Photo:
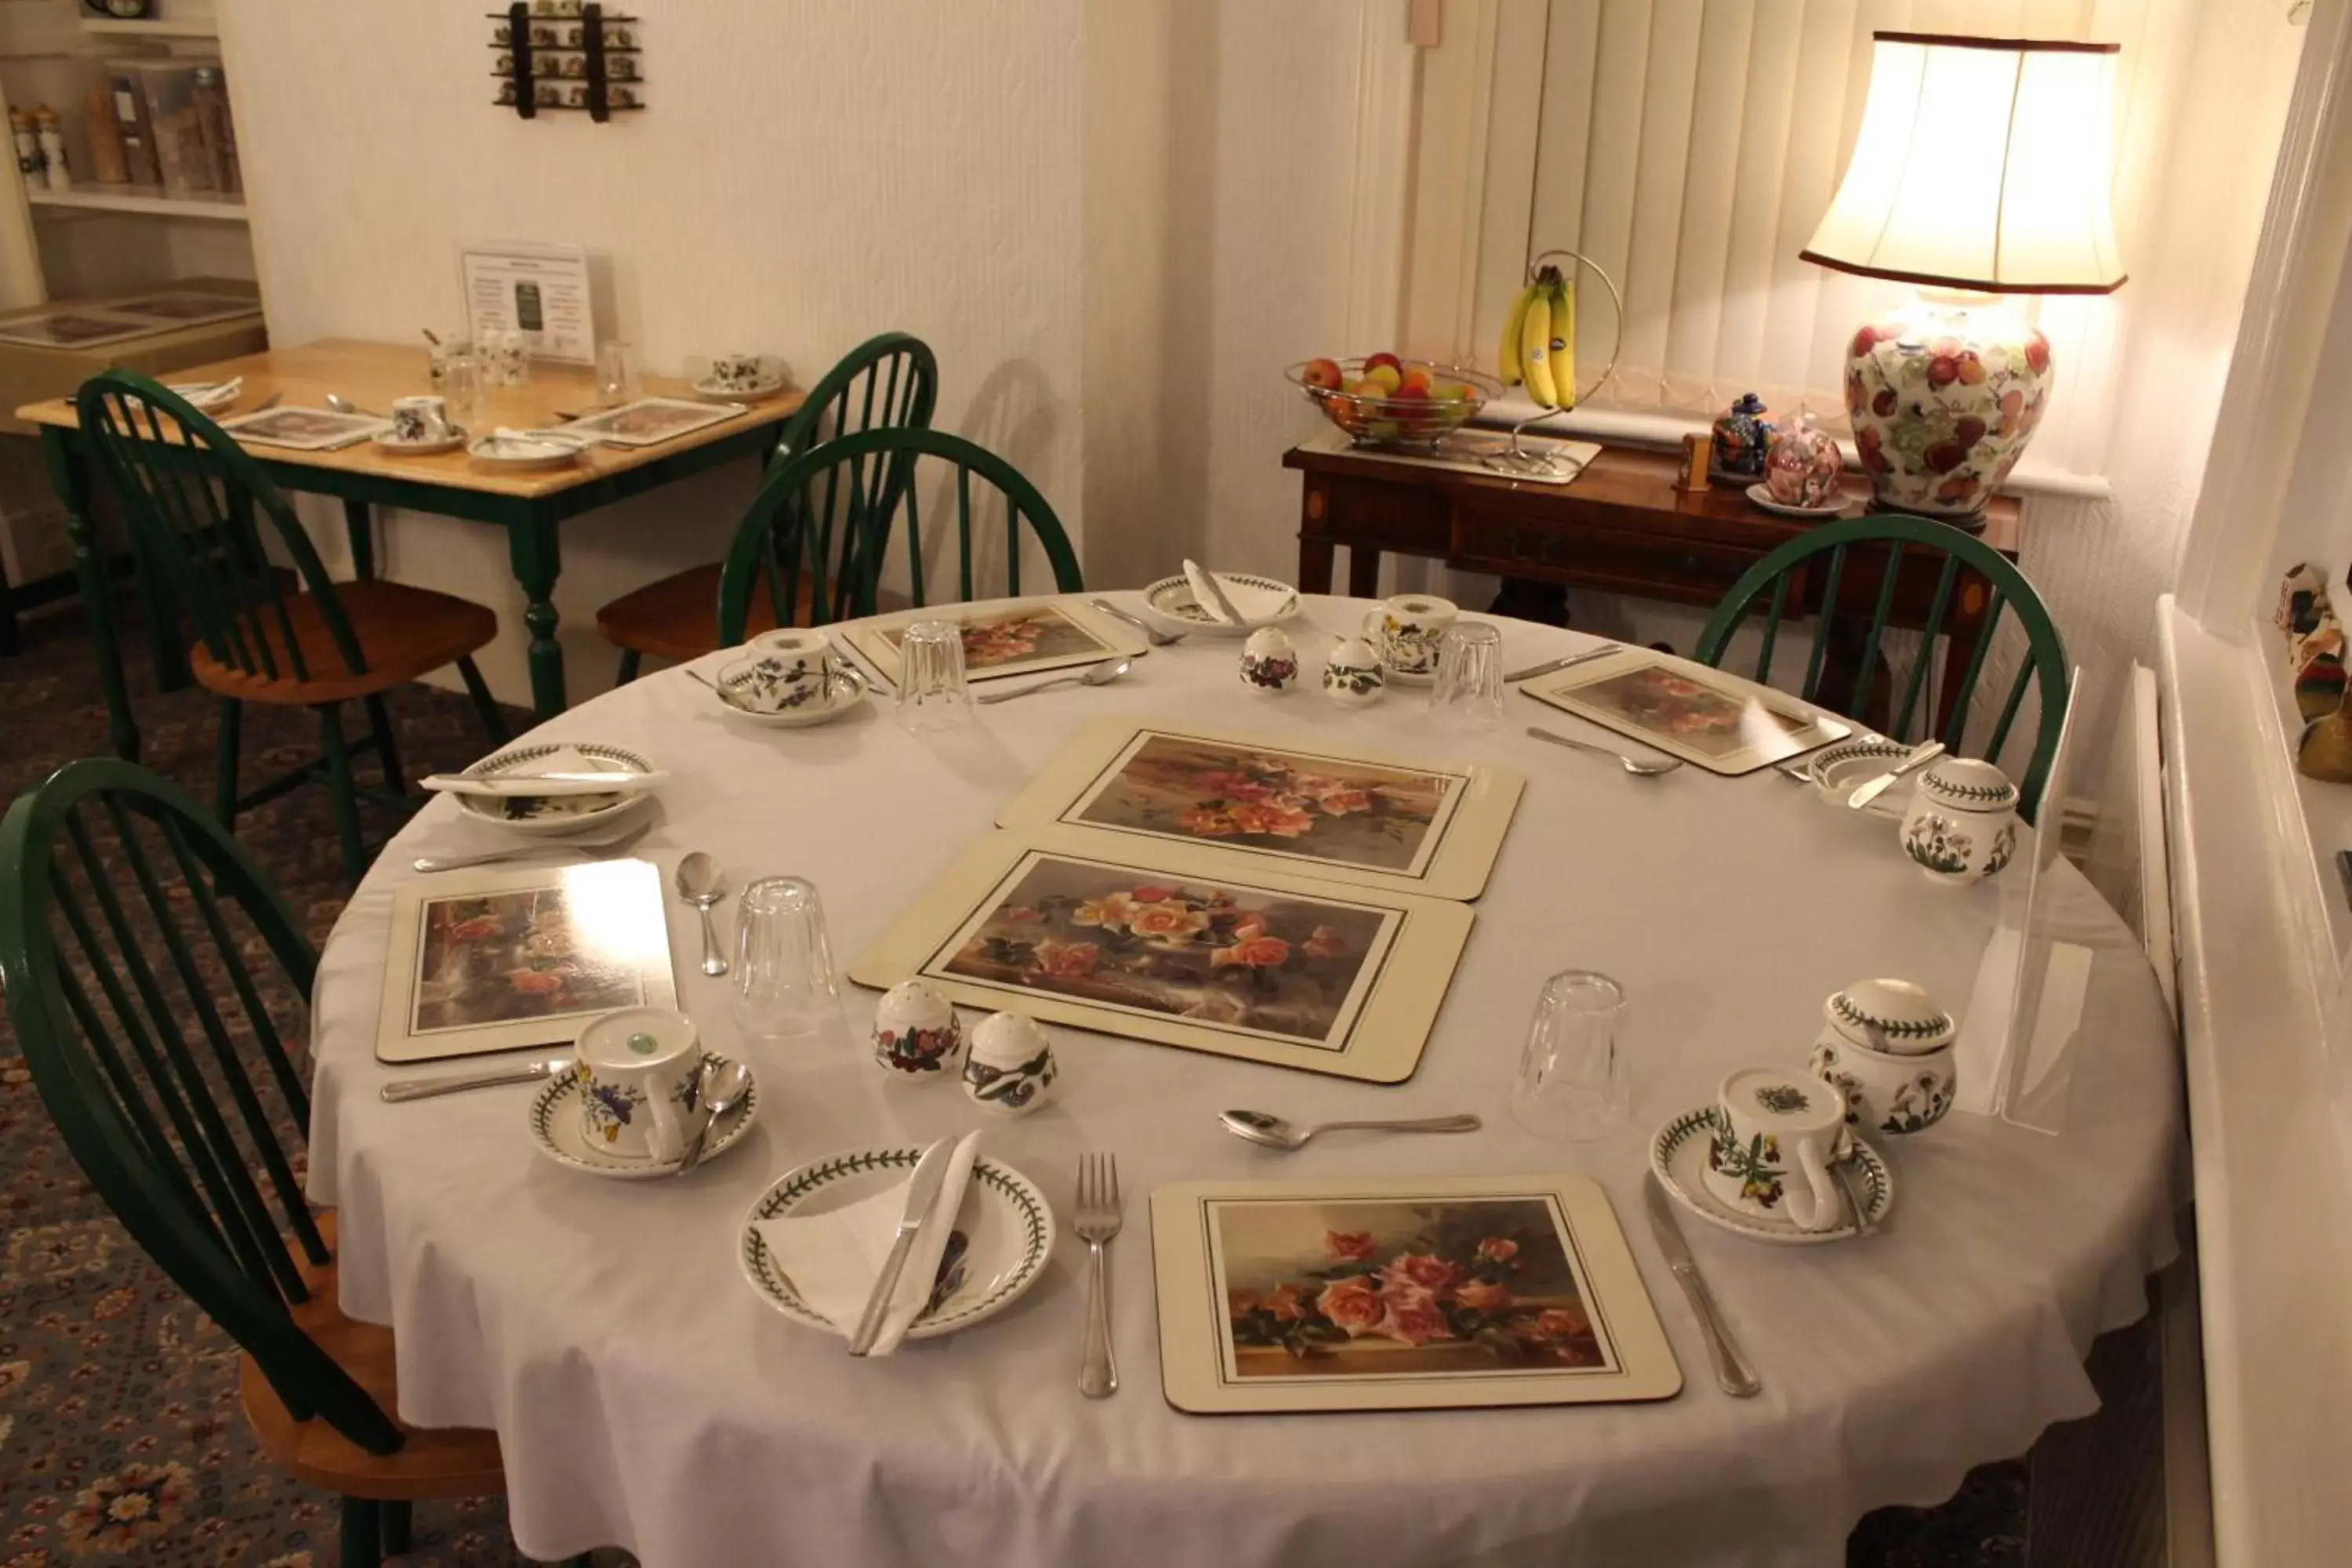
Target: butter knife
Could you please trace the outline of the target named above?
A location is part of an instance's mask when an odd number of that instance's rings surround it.
[[[446,1076],[394,1080],[382,1086],[379,1099],[389,1103],[397,1103],[481,1088],[536,1081],[570,1068],[576,1058],[567,1055],[480,1074]]]
[[[1867,805],[1907,773],[1944,753],[1946,747],[1940,741],[1929,741],[1915,748],[1890,771],[1867,781],[1853,791],[1846,802],[1850,808],[1858,810]]]
[[[1610,644],[1598,647],[1537,664],[1506,674],[1504,679],[1507,684],[1518,682],[1556,672],[1572,666],[1622,651],[1622,645]]]
[[[908,1184],[908,1199],[890,1249],[850,1342],[849,1351],[854,1357],[866,1355],[882,1331],[890,1302],[914,1240],[929,1215],[953,1156],[958,1139],[950,1135],[932,1145],[922,1156]]]
[[[1762,1386],[1726,1327],[1685,1240],[1664,1185],[1653,1171],[1647,1183],[1646,1205],[1653,1234],[1697,1316],[1719,1385],[1729,1395],[1740,1398],[1752,1397]]]

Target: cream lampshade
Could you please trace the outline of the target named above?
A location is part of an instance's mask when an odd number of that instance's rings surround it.
[[[2110,215],[2112,85],[2116,45],[1875,32],[1869,91],[1855,147],[1843,181],[1801,258],[1836,269],[1919,284],[1918,304],[1859,329],[1849,350],[1845,395],[1863,463],[1872,475],[1878,507],[1971,523],[2022,452],[2047,404],[2052,371],[2048,342],[1998,296],[2110,292],[2126,280]]]

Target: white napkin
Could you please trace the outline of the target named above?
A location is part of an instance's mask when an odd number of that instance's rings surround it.
[[[854,1333],[893,1242],[913,1172],[905,1180],[855,1204],[827,1213],[759,1221],[753,1226],[803,1301],[828,1320],[845,1339]],[[894,1352],[931,1294],[940,1262],[973,1167],[980,1133],[977,1130],[959,1140],[929,1216],[913,1242],[871,1354],[879,1357]]]
[[[1214,619],[1224,621],[1208,587],[1212,576],[1244,621],[1269,620],[1278,614],[1288,600],[1286,595],[1251,585],[1223,574],[1212,574],[1189,559],[1183,562],[1184,574],[1192,590],[1195,603]]]
[[[1195,562],[1188,558],[1182,562],[1182,571],[1192,589],[1195,605],[1213,620],[1231,624],[1212,587],[1211,581],[1212,574]],[[1239,610],[1240,605],[1235,601],[1234,609]],[[1221,581],[1216,586],[1224,586]]]

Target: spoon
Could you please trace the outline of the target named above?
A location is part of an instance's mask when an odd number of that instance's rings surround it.
[[[1679,758],[1639,759],[1535,726],[1529,726],[1527,731],[1530,736],[1567,747],[1610,758],[1619,762],[1628,773],[1644,777],[1661,775],[1674,771],[1683,765]]]
[[[1130,657],[1095,664],[1081,673],[1060,676],[1013,690],[988,694],[977,698],[977,702],[983,705],[1003,702],[1055,686],[1068,684],[1102,686],[1118,679],[1131,669],[1134,662]]]
[[[1464,1114],[1416,1120],[1387,1121],[1341,1121],[1301,1126],[1266,1112],[1249,1110],[1229,1110],[1219,1113],[1220,1123],[1229,1131],[1247,1141],[1272,1148],[1294,1152],[1321,1133],[1342,1130],[1369,1130],[1396,1131],[1455,1132],[1476,1131],[1483,1125],[1476,1115]]]
[[[711,914],[712,908],[725,896],[725,879],[706,852],[695,851],[681,858],[675,877],[680,898],[699,910],[703,947],[701,969],[706,975],[718,976],[727,973],[730,965],[721,953]]]
[[[707,1142],[718,1121],[735,1107],[751,1087],[751,1076],[748,1066],[739,1061],[726,1060],[717,1066],[705,1066],[698,1091],[698,1100],[704,1113],[702,1122],[687,1149],[674,1174],[682,1175],[695,1169],[702,1157]]]
[[[331,410],[351,416],[370,417],[382,417],[335,394],[329,393],[324,399]]]

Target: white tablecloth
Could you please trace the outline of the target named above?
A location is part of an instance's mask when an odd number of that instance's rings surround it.
[[[1080,1151],[1116,1151],[1127,1192],[1127,1231],[1113,1248],[1115,1336],[1125,1386],[1103,1404],[1077,1395],[1085,1249],[1066,1237],[1040,1286],[983,1328],[868,1363],[770,1310],[738,1275],[734,1241],[753,1196],[788,1166],[845,1145],[935,1138],[978,1118],[953,1087],[888,1084],[857,1048],[751,1049],[764,1094],[755,1135],[690,1181],[654,1185],[588,1179],[540,1157],[525,1134],[526,1087],[387,1107],[372,1049],[392,892],[417,852],[479,842],[445,800],[425,810],[368,876],[327,946],[317,991],[313,1188],[340,1207],[344,1309],[398,1330],[401,1413],[414,1424],[494,1426],[503,1440],[518,1544],[542,1560],[618,1542],[656,1568],[1360,1564],[1838,1564],[1853,1521],[1874,1506],[1945,1499],[1970,1464],[2022,1451],[2044,1426],[2095,1408],[2080,1361],[2094,1335],[2140,1314],[2143,1275],[2170,1258],[2168,1164],[2181,1132],[2169,1034],[2150,972],[2121,924],[2070,869],[2058,891],[2072,935],[2098,951],[2063,1137],[1956,1115],[1927,1137],[1878,1140],[1897,1172],[1898,1205],[1881,1237],[1823,1247],[1766,1248],[1689,1222],[1690,1241],[1766,1386],[1745,1403],[1716,1389],[1696,1325],[1640,1216],[1646,1142],[1661,1120],[1706,1100],[1730,1066],[1804,1058],[1828,991],[1861,976],[1908,976],[1959,1008],[1995,913],[1995,889],[1931,887],[1896,849],[1893,826],[1834,812],[1770,772],[1727,781],[1691,768],[1653,782],[1525,738],[1524,724],[1582,725],[1515,694],[1507,729],[1474,742],[1433,737],[1418,692],[1345,714],[1309,690],[1266,700],[1238,684],[1235,643],[1198,638],[1148,657],[1121,685],[1045,694],[984,710],[983,728],[942,739],[901,733],[886,705],[827,727],[777,732],[729,722],[678,673],[656,674],[552,721],[539,734],[626,744],[677,772],[642,853],[669,871],[688,847],[710,850],[738,889],[759,873],[797,872],[819,885],[844,961],[874,938],[1083,720],[1110,714],[1249,727],[1299,742],[1482,755],[1532,778],[1419,1073],[1403,1087],[1374,1088],[1062,1029],[1060,1101],[989,1132],[986,1147],[1033,1176],[1065,1214]],[[1368,1173],[1400,1164],[1437,1173],[1580,1170],[1609,1190],[1685,1372],[1685,1392],[1660,1405],[1384,1415],[1189,1417],[1160,1397],[1147,1193],[1171,1180]],[[1628,989],[1637,1073],[1635,1124],[1607,1142],[1563,1149],[1523,1132],[1507,1109],[1528,1011],[1543,976],[1569,965],[1605,971]],[[1335,1137],[1292,1156],[1253,1149],[1218,1130],[1213,1111],[1235,1104],[1300,1115],[1482,1113],[1483,1133],[1419,1140]],[[701,977],[689,910],[669,921],[682,1000],[720,1050],[740,1049],[719,982]],[[1504,622],[1511,666],[1582,647],[1580,634]],[[1352,627],[1361,605],[1311,600],[1316,623]],[[851,987],[847,1013],[862,1028],[875,998]]]

